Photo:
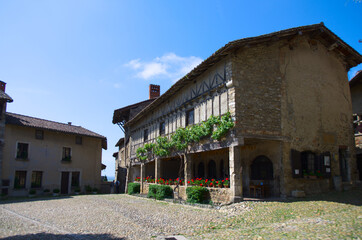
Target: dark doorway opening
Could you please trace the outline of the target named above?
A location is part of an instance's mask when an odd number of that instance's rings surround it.
[[[62,172],[61,179],[61,194],[68,194],[69,184],[69,172]]]

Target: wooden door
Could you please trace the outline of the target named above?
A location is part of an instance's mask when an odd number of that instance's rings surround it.
[[[61,179],[61,194],[68,194],[69,182],[69,172],[62,172]]]

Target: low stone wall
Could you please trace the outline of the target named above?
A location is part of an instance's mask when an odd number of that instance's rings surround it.
[[[230,195],[231,197],[231,192],[230,188],[212,188],[208,187],[210,199],[213,203],[220,204],[225,204],[230,202],[231,200]],[[186,188],[188,187],[184,186],[179,186],[179,188],[180,188],[178,192],[179,196],[182,200],[187,200]],[[141,190],[141,194],[148,194],[150,184],[156,184],[154,183],[144,183],[143,185],[143,189]],[[169,185],[173,190],[175,189],[176,185]]]
[[[330,191],[333,187],[332,183],[330,179],[298,179],[298,181],[293,181],[292,183],[294,184],[286,184],[286,189],[289,190],[288,192],[290,196],[292,195],[292,191],[296,190],[303,191],[308,195],[322,193]]]

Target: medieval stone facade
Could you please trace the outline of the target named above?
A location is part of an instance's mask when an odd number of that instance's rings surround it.
[[[221,179],[225,177],[230,178],[230,189],[223,190],[225,196],[219,202],[235,202],[250,194],[253,186],[266,186],[268,196],[290,196],[294,190],[303,191],[308,194],[329,191],[341,181],[351,183],[357,178],[357,170],[354,158],[354,142],[352,128],[352,107],[347,75],[348,69],[362,62],[362,56],[341,40],[322,24],[318,24],[281,31],[253,38],[243,39],[231,42],[216,52],[132,118],[124,124],[126,131],[126,148],[130,151],[126,158],[130,165],[128,181],[132,181],[135,177],[176,178],[180,169],[180,158],[176,156],[150,159],[145,163],[139,162],[136,157],[136,149],[149,142],[154,142],[158,136],[170,136],[176,129],[203,122],[211,116],[221,116],[230,111],[236,125],[229,134],[219,141],[208,139],[193,147],[185,157],[182,171],[186,186],[189,179],[197,177]]]

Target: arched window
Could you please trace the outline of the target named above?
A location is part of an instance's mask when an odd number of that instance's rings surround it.
[[[200,178],[204,178],[204,166],[203,162],[200,162],[198,165],[198,177]]]
[[[208,177],[212,179],[215,179],[216,177],[216,165],[215,161],[211,160],[210,159],[208,166]]]
[[[264,156],[260,156],[255,159],[254,160],[251,166],[251,180],[272,180],[273,178],[273,165],[270,159]]]

